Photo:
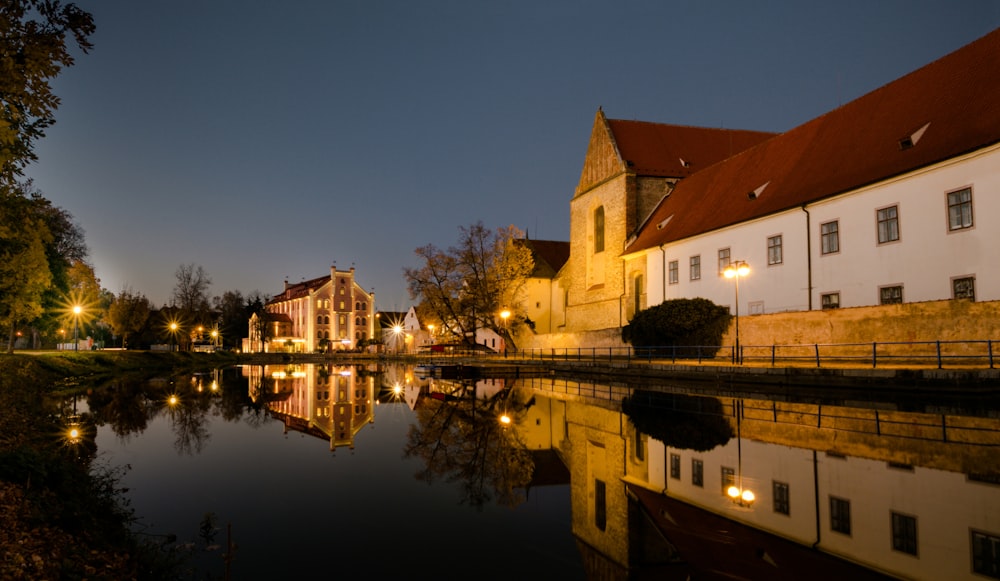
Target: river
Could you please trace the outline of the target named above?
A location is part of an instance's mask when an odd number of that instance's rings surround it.
[[[136,531],[183,557],[188,578],[264,579],[306,575],[368,574],[376,578],[433,577],[448,579],[724,578],[853,578],[1000,579],[1000,408],[992,397],[895,401],[890,397],[843,401],[835,390],[775,395],[715,386],[711,397],[685,385],[644,388],[547,378],[447,380],[448,371],[397,366],[280,365],[238,367],[145,382],[118,382],[76,403],[82,420],[95,423],[98,463],[122,470],[121,482],[137,518]],[[752,500],[728,497],[728,487],[752,492]]]

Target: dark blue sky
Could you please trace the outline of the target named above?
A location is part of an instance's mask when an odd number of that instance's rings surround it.
[[[55,81],[63,104],[28,173],[50,199],[73,214],[85,232],[101,285],[116,293],[126,284],[161,305],[168,301],[179,264],[201,264],[213,278],[212,295],[229,290],[279,292],[286,277],[292,282],[325,274],[331,264],[357,267],[359,282],[375,291],[379,309],[400,310],[410,305],[401,268],[415,265],[413,249],[426,244],[453,245],[460,227],[481,220],[490,227],[516,224],[537,239],[569,239],[568,210],[598,106],[610,117],[689,125],[785,131],[937,59],[1000,26],[1000,3],[995,0],[763,1],[394,1],[76,0],[96,17],[95,49]]]

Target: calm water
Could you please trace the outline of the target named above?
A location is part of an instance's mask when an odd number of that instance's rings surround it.
[[[192,577],[223,576],[228,525],[236,549],[230,566],[234,579],[285,578],[306,574],[366,573],[376,578],[435,577],[449,579],[541,579],[632,578],[739,576],[752,579],[855,578],[981,579],[1000,576],[1000,417],[994,399],[914,401],[844,400],[844,392],[798,398],[742,394],[729,387],[712,396],[694,396],[675,386],[650,391],[553,379],[458,381],[426,378],[410,367],[366,368],[300,365],[239,368],[146,384],[122,383],[89,396],[86,417],[98,424],[96,441],[100,463],[129,467],[123,480],[145,535],[177,535],[174,545],[191,557]],[[753,504],[732,502],[723,492],[730,483],[755,493]]]
[[[327,579],[336,570],[363,571],[378,578],[409,577],[418,572],[449,578],[509,578],[511,574],[584,578],[579,553],[570,530],[570,494],[568,482],[495,491],[498,449],[506,435],[492,417],[490,429],[476,429],[472,418],[453,417],[449,431],[427,437],[420,447],[438,447],[437,474],[428,474],[428,461],[418,453],[404,453],[420,423],[406,396],[415,397],[414,377],[400,375],[400,388],[409,382],[409,391],[397,393],[350,368],[324,369],[322,377],[312,365],[289,370],[276,368],[228,371],[154,387],[159,395],[149,399],[132,393],[121,398],[133,408],[120,416],[150,417],[144,428],[118,427],[119,436],[111,424],[100,426],[96,440],[100,457],[109,464],[131,466],[123,480],[133,506],[147,534],[177,534],[178,544],[191,546],[201,571],[221,576],[227,524],[238,547],[231,566],[234,579],[285,578],[289,575],[318,574]],[[265,409],[241,409],[251,384],[258,389],[262,371],[273,399]],[[206,513],[213,513],[218,530],[210,551],[199,529]],[[491,440],[472,448],[448,439],[462,432]],[[450,462],[480,465],[486,473],[467,475],[458,467],[440,464],[448,456]],[[172,406],[165,397],[176,393],[179,402]],[[223,399],[228,391],[245,396]],[[477,463],[474,454],[492,455]]]

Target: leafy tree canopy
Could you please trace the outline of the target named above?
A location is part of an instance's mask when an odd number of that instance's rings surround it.
[[[52,92],[50,83],[64,67],[73,65],[74,59],[67,41],[70,36],[80,50],[86,53],[93,47],[88,38],[96,31],[92,16],[71,3],[65,4],[57,0],[5,0],[0,8],[0,180],[10,185],[22,174],[25,166],[36,159],[34,144],[54,122],[53,114],[59,103],[59,98]]]

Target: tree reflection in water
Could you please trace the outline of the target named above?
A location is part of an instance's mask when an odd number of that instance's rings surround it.
[[[516,430],[516,418],[509,426],[500,422],[502,414],[515,417],[527,407],[514,389],[507,388],[485,399],[476,399],[474,384],[464,384],[444,400],[423,396],[416,410],[418,423],[410,427],[404,456],[422,458],[425,464],[415,475],[416,479],[431,484],[439,479],[462,484],[463,497],[460,501],[480,509],[495,497],[500,505],[514,507],[524,501],[534,467],[533,459]]]
[[[218,415],[228,421],[244,421],[249,425],[256,427],[263,425],[268,419],[266,402],[254,402],[249,397],[245,382],[235,370],[228,369],[206,374],[185,375],[172,378],[122,379],[88,390],[87,403],[93,423],[97,426],[107,425],[120,440],[127,441],[145,431],[153,418],[162,412],[169,417],[175,437],[174,446],[178,453],[190,455],[200,453],[211,436],[207,427],[210,414]],[[176,396],[176,403],[170,404],[170,395]],[[218,385],[219,381],[226,385],[225,389]]]
[[[645,390],[635,390],[630,398],[623,399],[622,411],[627,415],[638,430],[672,447],[704,452],[726,444],[734,435],[730,423],[724,415],[721,402],[715,398],[699,397],[680,394],[657,392]]]

